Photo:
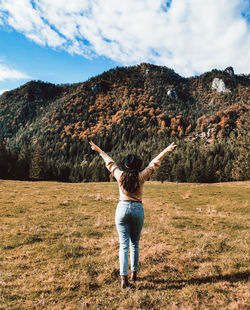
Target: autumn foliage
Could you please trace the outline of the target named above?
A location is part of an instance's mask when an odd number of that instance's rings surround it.
[[[221,139],[226,141],[228,137],[236,137],[248,114],[249,80],[248,76],[232,76],[226,72],[215,70],[205,73],[199,77],[183,78],[169,68],[145,64],[131,67],[113,69],[83,83],[68,85],[55,85],[38,81],[32,81],[15,90],[3,94],[0,98],[0,139],[5,147],[12,153],[17,154],[24,143],[29,144],[31,153],[36,149],[37,141],[43,146],[43,150],[46,161],[58,167],[66,164],[72,174],[73,166],[81,163],[83,157],[88,154],[91,161],[95,160],[88,147],[88,140],[93,139],[107,151],[112,149],[121,150],[133,142],[135,150],[146,147],[146,141],[152,141],[147,152],[152,154],[157,151],[160,146],[172,139],[177,139],[188,142],[199,141],[210,144]],[[223,79],[230,93],[219,93],[211,88],[212,80],[216,77]],[[168,95],[169,90],[175,91],[176,97]],[[161,143],[154,142],[155,137],[160,137]]]

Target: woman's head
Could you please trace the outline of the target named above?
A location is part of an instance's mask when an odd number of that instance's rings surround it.
[[[122,163],[122,167],[124,171],[129,172],[139,172],[141,169],[142,163],[142,159],[136,155],[134,154],[129,154],[123,159]]]
[[[132,193],[136,192],[140,185],[139,182],[139,172],[141,169],[142,163],[142,159],[138,157],[139,156],[132,154],[130,154],[124,158],[122,162],[122,167],[124,171],[121,177],[121,181],[120,181],[123,188],[128,192]]]

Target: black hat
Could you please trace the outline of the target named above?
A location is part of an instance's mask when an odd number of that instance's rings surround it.
[[[142,164],[142,159],[136,155],[132,154],[128,154],[123,160],[122,163],[122,167],[124,171],[131,172],[136,172],[140,171]]]

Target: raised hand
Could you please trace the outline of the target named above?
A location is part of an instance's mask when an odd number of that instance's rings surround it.
[[[99,153],[102,151],[100,148],[91,141],[88,143],[91,145],[91,149]]]
[[[172,152],[176,147],[175,143],[174,142],[170,144],[166,149],[168,152]]]

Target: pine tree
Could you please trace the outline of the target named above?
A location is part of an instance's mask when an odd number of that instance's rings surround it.
[[[233,179],[238,180],[249,180],[250,178],[250,123],[249,118],[240,130],[235,146],[236,157],[233,163],[232,174]]]
[[[34,150],[31,156],[30,171],[29,175],[30,179],[35,180],[44,180],[45,176],[45,172],[46,168],[45,163],[44,153],[42,145],[40,141],[38,141]]]
[[[204,181],[210,183],[214,182],[216,181],[214,165],[213,164],[213,160],[212,156],[210,157],[208,157],[206,161],[205,170],[205,176]]]
[[[7,178],[8,176],[8,168],[9,162],[8,153],[5,147],[5,146],[1,140],[0,142],[0,178]]]
[[[185,182],[186,180],[185,171],[183,166],[180,160],[175,166],[175,180],[181,182]]]
[[[202,165],[200,161],[201,160],[196,160],[193,164],[192,170],[190,178],[191,182],[200,182],[202,181],[204,169],[202,169]]]
[[[16,176],[18,179],[27,180],[29,177],[30,159],[30,152],[28,146],[28,145],[25,141],[21,148],[20,152],[18,155],[17,163],[16,168]]]

